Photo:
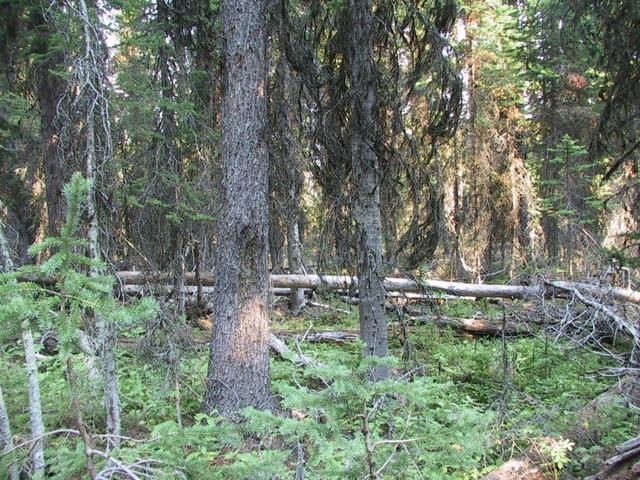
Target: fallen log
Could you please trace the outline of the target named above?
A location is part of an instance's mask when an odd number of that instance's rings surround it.
[[[403,278],[385,278],[384,285],[387,291],[422,293],[426,290],[442,292],[458,297],[463,296],[478,298],[487,297],[510,298],[524,298],[536,295],[541,292],[540,287],[500,285],[472,284],[434,280],[423,280],[419,282],[411,279]],[[346,290],[357,287],[358,281],[356,277],[341,275],[322,275],[312,274],[306,275],[296,274],[270,275],[271,286],[275,288],[302,288],[313,289],[321,287]],[[159,272],[153,273],[122,271],[116,273],[117,280],[126,285],[159,284],[170,281],[170,275]],[[212,276],[201,275],[202,286],[213,286],[214,280]],[[185,285],[194,285],[196,280],[194,274],[188,273],[185,277]]]
[[[606,460],[602,469],[596,474],[587,478],[586,480],[630,480],[640,478],[640,437],[637,437],[622,444],[617,447],[618,454]]]
[[[404,278],[386,278],[383,285],[387,291],[396,291],[422,293],[427,290],[442,292],[457,296],[480,297],[524,298],[535,295],[540,292],[539,287],[470,284],[455,282],[449,282],[437,280],[424,280],[420,282]],[[272,275],[271,280],[274,287],[303,288],[315,288],[319,287],[342,288],[357,287],[358,281],[356,277],[345,276],[295,275]]]
[[[121,291],[125,294],[135,296],[139,296],[149,292],[155,294],[170,294],[175,290],[174,286],[167,284],[125,284],[121,286]],[[288,296],[292,293],[290,288],[271,288],[271,294],[278,296]],[[183,287],[183,292],[188,295],[198,295],[198,286],[193,286],[187,285]],[[211,295],[215,292],[213,286],[204,286],[200,288],[202,294]]]
[[[599,286],[581,282],[548,281],[540,285],[527,286],[484,284],[475,284],[428,279],[423,279],[418,281],[407,278],[385,278],[384,286],[387,291],[418,293],[423,294],[428,291],[440,292],[458,297],[523,299],[535,297],[548,296],[559,291],[566,295],[567,289],[585,293],[601,298],[609,298],[616,301],[640,304],[640,292],[626,288]],[[334,290],[339,289],[347,290],[357,288],[358,282],[356,277],[342,275],[287,274],[283,275],[270,275],[271,288],[308,289],[326,288]],[[161,284],[170,283],[171,278],[169,274],[160,272],[150,272],[120,271],[115,274],[118,282],[123,285]],[[209,275],[201,275],[199,279],[192,273],[186,273],[185,278],[185,285],[214,286],[213,277]],[[26,275],[18,280],[31,281],[43,284],[55,283],[55,279]]]
[[[459,318],[432,316],[409,317],[410,322],[425,324],[430,323],[440,326],[448,327],[458,331],[461,331],[475,335],[501,335],[503,332],[503,327],[502,320],[498,319],[474,318]],[[509,321],[505,323],[504,334],[509,336],[530,334],[530,331],[523,325],[518,325],[513,322]]]
[[[454,330],[474,335],[502,335],[502,320],[497,320],[476,318],[470,319],[430,316],[420,316],[418,317],[409,317],[408,322],[415,324],[423,324],[432,323],[438,326],[450,328]],[[341,331],[327,330],[325,331],[314,331],[308,332],[305,336],[305,341],[312,342],[328,342],[339,343],[356,341],[359,337],[358,330]],[[526,327],[517,325],[512,322],[507,322],[505,332],[506,335],[525,335],[530,333]],[[288,330],[273,329],[272,332],[281,337],[301,336],[304,332]],[[204,331],[211,332],[212,327],[210,318],[199,318],[196,322]],[[393,325],[389,325],[389,329],[393,329]]]

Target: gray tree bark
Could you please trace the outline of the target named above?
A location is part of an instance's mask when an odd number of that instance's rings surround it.
[[[4,452],[10,451],[13,447],[13,443],[8,414],[4,400],[1,385],[0,388],[0,449]],[[8,480],[19,480],[19,472],[18,465],[15,464],[9,467],[8,476]]]
[[[41,436],[44,432],[36,359],[32,334],[29,324],[26,320],[23,324],[23,344],[25,355],[28,388],[30,421],[33,439]],[[0,446],[4,450],[12,449],[12,440],[7,413],[0,388]],[[6,240],[2,219],[0,219],[0,272],[9,272],[13,270],[14,266]],[[31,455],[34,476],[44,473],[44,455],[42,441],[37,441],[31,449]],[[18,477],[17,465],[8,472],[10,480]]]
[[[0,449],[4,452],[12,449],[13,445],[9,419],[2,392],[2,389],[0,385]],[[0,218],[0,272],[8,272],[13,270],[13,263],[10,254],[4,232],[4,226]],[[18,480],[19,473],[17,465],[13,465],[8,472],[8,476],[9,480]],[[0,210],[3,204],[0,201]]]
[[[274,405],[269,388],[268,354],[270,333],[267,306],[269,283],[267,264],[268,240],[268,211],[267,196],[268,156],[266,146],[266,0],[223,0],[220,11],[224,42],[223,52],[224,89],[222,102],[221,123],[222,176],[217,231],[218,243],[215,256],[214,309],[210,358],[204,403],[205,411],[216,409],[224,415],[231,415],[240,408],[251,406],[261,409],[272,409]]]
[[[278,176],[272,174],[281,184],[278,190],[281,196],[280,203],[284,207],[282,212],[286,225],[287,255],[289,273],[300,274],[304,273],[302,258],[302,248],[300,230],[300,224],[301,212],[300,199],[304,181],[302,157],[298,142],[295,136],[291,117],[293,109],[292,100],[295,88],[292,76],[284,54],[284,46],[281,45],[280,54],[276,64],[274,88],[271,94],[271,102],[273,106],[273,135],[272,148],[274,163],[270,167],[270,172],[276,172]],[[302,289],[293,289],[290,298],[290,307],[293,315],[299,315],[305,304],[304,293]],[[274,217],[274,212],[270,210],[270,216]],[[284,26],[280,25],[281,33]]]
[[[375,150],[376,128],[375,116],[376,98],[375,65],[373,58],[373,17],[371,0],[349,0],[350,25],[349,40],[349,60],[351,69],[350,76],[352,93],[351,102],[352,125],[351,132],[351,157],[353,178],[356,193],[354,213],[358,230],[358,270],[360,305],[359,304],[361,336],[365,344],[365,355],[383,357],[388,355],[387,322],[384,306],[384,272],[382,254],[379,176],[378,158]],[[376,381],[389,376],[388,367],[373,367],[369,373],[370,380]]]
[[[295,219],[288,225],[288,259],[290,272],[296,274],[303,274],[302,253],[302,247],[299,232],[299,223],[297,219]],[[305,305],[305,301],[304,290],[300,288],[295,288],[291,290],[289,302],[292,314],[298,316]]]
[[[96,195],[98,172],[98,163],[106,163],[111,161],[111,135],[106,94],[104,87],[108,82],[105,61],[106,55],[104,41],[100,33],[102,28],[93,24],[85,0],[78,0],[80,21],[83,27],[84,52],[77,69],[84,76],[79,80],[84,89],[79,93],[84,97],[85,143],[85,175],[90,184],[87,193],[87,202],[89,254],[92,259],[100,261],[99,222]],[[117,326],[112,319],[95,314],[95,354],[99,361],[102,376],[108,435],[107,449],[118,449],[121,430],[119,392],[115,351],[117,340]],[[106,148],[101,149],[100,158],[96,143],[98,136],[97,119]],[[91,276],[101,273],[92,267]]]
[[[34,439],[42,437],[45,431],[42,417],[42,413],[39,384],[37,370],[36,355],[34,347],[33,337],[27,320],[23,325],[23,332],[22,334],[27,376],[31,433]],[[38,475],[43,475],[45,466],[44,455],[43,440],[37,440],[31,449],[32,476],[38,478]]]
[[[6,237],[4,223],[1,217],[0,219],[0,272],[11,272],[14,268],[14,264],[11,255],[10,249]],[[4,209],[3,201],[0,201],[0,215]]]

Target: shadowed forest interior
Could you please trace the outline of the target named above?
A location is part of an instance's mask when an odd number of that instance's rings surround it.
[[[640,479],[640,1],[623,0],[0,0],[0,478],[65,480],[240,479]]]

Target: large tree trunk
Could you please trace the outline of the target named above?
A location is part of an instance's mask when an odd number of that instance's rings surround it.
[[[48,220],[47,229],[48,235],[57,236],[65,217],[65,209],[63,188],[70,178],[71,169],[66,163],[62,145],[60,144],[61,130],[57,113],[59,104],[65,93],[66,83],[62,77],[51,72],[63,67],[63,54],[59,52],[49,52],[49,27],[46,20],[42,19],[42,24],[45,31],[42,38],[42,51],[37,52],[46,55],[37,68],[37,94],[40,112],[43,164]]]
[[[378,158],[375,150],[376,130],[375,116],[376,98],[375,69],[372,44],[373,32],[373,21],[372,4],[370,0],[349,0],[350,21],[349,48],[350,75],[352,92],[351,113],[352,117],[351,140],[352,170],[356,193],[354,213],[358,229],[358,261],[360,326],[362,339],[365,343],[365,355],[384,357],[388,355],[387,334],[387,321],[384,306],[384,274],[382,254],[379,177]],[[388,368],[380,366],[371,369],[369,375],[371,380],[376,381],[389,376]]]
[[[222,180],[217,230],[218,243],[215,258],[215,279],[214,318],[209,366],[204,404],[206,411],[217,409],[220,413],[228,415],[243,407],[274,408],[269,388],[268,362],[269,342],[269,322],[267,312],[267,301],[269,282],[267,266],[268,234],[267,190],[268,162],[265,134],[267,114],[266,106],[266,1],[226,0],[221,3],[221,19],[224,41],[224,89],[221,120]]]

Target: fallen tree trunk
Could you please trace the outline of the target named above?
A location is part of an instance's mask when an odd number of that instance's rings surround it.
[[[618,454],[608,459],[604,463],[604,467],[595,475],[589,477],[585,480],[631,480],[640,478],[640,437],[637,437],[617,447]]]
[[[427,279],[417,281],[406,278],[386,278],[384,284],[386,291],[421,293],[428,291],[441,292],[458,297],[462,296],[478,298],[492,297],[497,298],[511,298],[520,299],[549,294],[556,290],[576,289],[594,295],[609,297],[614,300],[640,304],[640,292],[626,288],[612,287],[601,287],[587,283],[558,281],[554,282],[548,282],[548,286],[529,286],[478,284],[474,284]],[[320,287],[346,290],[357,287],[358,282],[356,277],[342,275],[290,274],[269,276],[273,288],[303,288],[314,289]],[[118,280],[124,284],[162,283],[169,280],[169,275],[162,273],[150,273],[123,271],[116,274]],[[200,279],[204,286],[213,286],[213,277],[204,275]],[[185,274],[185,281],[186,285],[194,285],[196,281],[195,274]]]
[[[432,323],[438,326],[450,328],[454,330],[474,335],[502,335],[502,321],[498,319],[497,320],[476,318],[470,319],[430,316],[420,316],[418,317],[409,317],[408,322],[416,324],[423,324]],[[305,341],[312,342],[331,342],[338,343],[355,341],[359,338],[358,331],[354,330],[344,331],[338,331],[329,330],[325,331],[316,331],[308,332],[305,336]],[[505,335],[517,335],[530,333],[526,327],[517,325],[512,322],[506,322]],[[281,337],[301,336],[304,332],[288,330],[282,330],[274,329],[273,333]],[[211,332],[211,320],[208,318],[202,318],[197,320],[197,324],[207,332]],[[390,325],[390,329],[394,326]]]
[[[127,295],[138,296],[146,294],[148,292],[155,294],[171,294],[175,289],[174,285],[164,284],[126,284],[121,286],[121,291]],[[190,286],[188,285],[183,287],[183,293],[190,295],[198,295],[198,293],[202,294],[211,295],[215,292],[213,286],[204,286],[200,288],[197,286]],[[278,296],[290,296],[292,289],[288,288],[271,288],[271,294]]]
[[[416,317],[410,317],[410,321],[423,324],[432,323],[439,326],[443,326],[474,335],[501,335],[503,332],[503,325],[501,320],[497,319],[475,318],[459,318],[428,316],[420,316]],[[509,321],[505,323],[504,334],[508,336],[529,334],[531,332],[523,325],[518,325]]]
[[[484,284],[475,284],[427,279],[418,281],[406,278],[385,278],[384,285],[387,292],[406,292],[423,294],[428,291],[439,292],[458,297],[523,299],[535,297],[548,296],[559,291],[563,293],[574,290],[603,298],[609,298],[616,301],[640,304],[640,292],[626,288],[599,286],[581,282],[547,281],[540,285],[528,286]],[[283,275],[270,275],[271,288],[308,289],[326,288],[333,290],[347,290],[357,288],[358,278],[344,275],[287,274]],[[114,274],[121,285],[163,284],[171,280],[170,275],[162,272],[150,272],[121,271]],[[213,286],[213,277],[209,275],[201,275],[199,280],[193,273],[186,273],[185,278],[185,285]],[[55,279],[29,276],[23,276],[19,280],[47,284],[55,283]]]

